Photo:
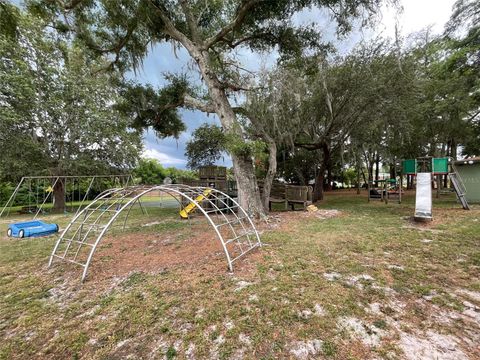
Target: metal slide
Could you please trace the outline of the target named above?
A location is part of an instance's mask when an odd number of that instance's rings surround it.
[[[432,189],[431,185],[432,177],[432,173],[428,172],[418,172],[417,175],[417,180],[416,195],[414,220],[419,221],[432,221]]]

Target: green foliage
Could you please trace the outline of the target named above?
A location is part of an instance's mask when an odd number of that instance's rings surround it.
[[[316,0],[243,1],[113,1],[93,0],[68,3],[69,22],[63,22],[62,2],[28,1],[28,10],[42,18],[44,23],[19,18],[13,8],[0,3],[6,31],[1,40],[1,50],[11,61],[1,63],[2,92],[10,105],[2,111],[0,141],[13,161],[3,166],[18,174],[32,162],[37,169],[74,171],[66,166],[73,156],[79,169],[91,169],[91,163],[99,167],[97,144],[83,138],[84,131],[78,130],[67,135],[89,145],[84,150],[57,135],[62,129],[72,127],[70,118],[95,117],[91,127],[104,130],[108,119],[101,109],[115,112],[116,122],[122,129],[131,124],[137,131],[151,127],[159,137],[177,136],[186,129],[176,108],[183,107],[217,113],[223,127],[206,125],[199,128],[187,146],[188,166],[193,169],[215,163],[226,152],[239,159],[258,162],[248,171],[257,171],[257,176],[265,176],[268,150],[278,148],[279,174],[290,182],[307,183],[318,175],[328,174],[329,180],[338,179],[350,184],[365,167],[372,174],[374,164],[389,165],[397,159],[426,155],[455,157],[457,149],[462,145],[464,154],[480,155],[480,68],[478,60],[480,50],[479,9],[478,1],[458,0],[444,36],[432,38],[427,31],[416,35],[408,46],[399,41],[395,44],[379,39],[360,46],[346,56],[329,57],[330,46],[322,41],[318,28],[295,25],[291,16],[311,6],[327,9],[338,23],[337,32],[342,35],[349,31],[353,20],[369,22],[381,4],[381,0],[334,0],[327,3]],[[148,51],[147,44],[170,42],[174,49],[182,45],[192,57],[192,66],[197,66],[206,87],[203,97],[192,99],[201,92],[189,85],[186,77],[167,75],[168,85],[160,89],[134,84],[119,86],[121,79],[113,73],[87,76],[97,70],[125,70],[139,67]],[[278,68],[260,78],[261,87],[248,93],[243,109],[230,108],[231,94],[251,85],[253,78],[239,66],[238,47],[260,52],[278,49],[280,55]],[[122,162],[124,155],[108,146],[108,154],[119,154],[115,161],[103,154],[104,163],[125,169],[133,163],[133,157]],[[107,103],[92,98],[96,85],[114,94]],[[159,182],[165,177],[153,166],[142,181]],[[179,178],[195,174],[180,175],[171,169],[171,178]],[[47,23],[57,30],[46,32],[42,27]],[[27,44],[40,51],[34,58]],[[71,33],[77,35],[66,42],[63,35]],[[95,111],[80,110],[93,104],[97,107]],[[51,119],[62,125],[44,126]],[[108,138],[120,130],[107,131]],[[39,63],[39,72],[30,65]]]
[[[166,354],[166,358],[169,360],[173,359],[177,356],[177,352],[175,348],[172,346],[170,346],[167,351]]]
[[[240,203],[247,205],[252,213],[264,216],[258,189],[254,188],[255,180],[253,161],[254,154],[265,147],[260,140],[247,138],[230,102],[230,93],[240,91],[252,84],[252,79],[249,72],[241,67],[238,48],[247,48],[254,51],[265,52],[275,49],[280,55],[280,62],[302,57],[308,52],[326,52],[330,47],[323,41],[321,28],[294,24],[293,17],[301,11],[314,7],[324,10],[336,20],[338,34],[346,34],[351,28],[351,24],[360,18],[362,24],[367,23],[380,8],[382,0],[279,0],[272,1],[238,0],[219,1],[213,0],[172,1],[164,0],[110,1],[106,0],[76,1],[69,3],[31,0],[30,9],[52,23],[58,28],[67,29],[76,35],[75,39],[85,45],[90,54],[101,57],[108,53],[112,55],[107,68],[124,72],[129,69],[138,69],[148,52],[149,46],[170,41],[174,52],[180,45],[188,52],[199,72],[206,88],[206,96],[195,99],[186,82],[174,80],[171,85],[155,94],[148,89],[133,89],[133,93],[139,95],[141,101],[150,103],[145,107],[133,94],[134,109],[127,105],[130,114],[136,113],[136,126],[151,127],[164,133],[164,125],[173,126],[175,136],[183,129],[174,107],[184,107],[217,114],[223,127],[228,133],[228,149],[236,164],[245,167],[237,172],[237,178],[243,177],[243,181],[239,181],[240,193],[251,195],[248,200],[241,198]],[[212,162],[211,153],[204,161]],[[65,19],[65,23],[58,25],[59,19]],[[271,147],[272,141],[263,139]],[[194,162],[192,166],[200,166]],[[68,12],[68,22],[65,16]]]
[[[265,150],[265,144],[263,141],[255,139],[246,139],[233,133],[227,133],[226,136],[226,149],[230,154],[234,154],[239,157],[246,158],[244,159],[262,156],[262,154]]]
[[[173,183],[178,183],[187,180],[193,180],[198,179],[196,172],[187,170],[178,169],[174,167],[164,168],[156,159],[140,159],[138,164],[133,173],[139,183],[149,185],[158,185],[162,184],[165,178],[169,176]]]
[[[319,166],[319,163],[321,158],[317,152],[309,151],[301,148],[291,151],[287,148],[283,148],[279,153],[277,159],[278,163],[279,175],[287,181],[296,184],[307,185],[309,181],[314,179],[316,174],[315,173]]]
[[[152,128],[158,137],[163,138],[172,136],[178,138],[179,134],[187,128],[181,120],[178,113],[177,107],[182,104],[184,95],[187,92],[188,86],[186,79],[182,77],[171,77],[171,84],[157,91],[150,86],[142,86],[135,84],[128,84],[121,93],[122,97],[122,102],[118,105],[118,109],[133,120],[133,126],[137,129],[148,128]]]
[[[170,167],[166,169],[167,175],[167,176],[171,178],[173,183],[181,183],[185,181],[194,180],[198,180],[198,175],[196,171],[180,169],[178,169],[174,167]]]
[[[336,345],[332,342],[327,340],[328,341],[324,341],[322,345],[322,350],[325,356],[330,357],[332,357],[336,355],[337,349]]]
[[[410,158],[427,155],[456,157],[457,145],[464,145],[463,154],[476,155],[480,153],[480,128],[479,124],[480,86],[478,64],[469,60],[478,56],[479,42],[472,41],[470,31],[467,39],[451,39],[420,37],[413,47],[401,49],[383,40],[378,40],[360,46],[347,56],[332,59],[314,56],[303,61],[297,60],[280,66],[262,79],[263,88],[248,97],[248,110],[254,114],[252,122],[253,134],[266,133],[276,141],[283,155],[278,158],[281,175],[290,181],[303,183],[313,179],[314,174],[328,173],[330,178],[351,184],[356,177],[356,169],[362,170],[366,165],[371,177],[374,164],[379,159],[379,166],[392,164],[395,159]],[[303,153],[298,153],[299,147],[312,152],[308,160]],[[304,166],[305,160],[310,169]]]
[[[163,183],[164,178],[168,176],[167,170],[155,159],[140,159],[139,163],[133,172],[134,176],[138,179],[139,184],[154,185],[158,185]]]
[[[188,159],[188,163],[187,166],[192,169],[197,169],[202,166],[212,165],[222,157],[223,152],[227,150],[227,137],[220,126],[212,124],[203,124],[192,133],[192,139],[187,142],[185,155]]]
[[[0,91],[2,98],[0,105],[0,144],[3,153],[0,163],[3,178],[12,180],[23,175],[56,174],[86,174],[124,171],[134,167],[141,149],[141,133],[130,128],[131,120],[116,110],[115,105],[119,101],[118,76],[97,72],[104,64],[103,60],[93,61],[85,56],[84,49],[60,38],[56,32],[45,29],[45,24],[30,16],[23,14],[18,18],[17,41],[0,34],[0,51],[2,58],[0,65]]]
[[[5,182],[6,183],[0,182],[0,204],[5,204],[8,200],[10,196],[13,192],[14,191],[14,187],[11,183]]]
[[[0,34],[7,37],[12,39],[16,39],[18,22],[18,19],[20,15],[17,7],[8,3],[8,2],[4,0],[0,0]]]
[[[286,0],[251,2],[234,0],[230,1],[207,0],[193,1],[181,5],[175,1],[89,1],[74,3],[69,10],[75,22],[77,38],[87,45],[92,52],[101,55],[108,51],[116,55],[113,65],[122,70],[132,67],[139,67],[147,53],[149,41],[156,42],[180,40],[165,24],[168,23],[190,40],[199,42],[213,37],[239,19],[239,23],[228,31],[229,36],[220,37],[213,45],[219,53],[229,53],[240,45],[259,51],[267,51],[277,46],[284,56],[301,54],[305,48],[322,48],[323,44],[318,29],[308,26],[300,27],[294,25],[290,19],[297,12],[315,6],[326,9],[338,23],[338,34],[344,34],[351,30],[353,21],[359,17],[365,23],[369,22],[381,4],[382,0],[334,0],[327,3],[317,0]],[[59,15],[63,12],[60,4],[38,0],[28,2],[31,11],[53,22],[59,27]],[[63,24],[63,28],[72,30],[70,24]],[[196,20],[194,27],[188,17]]]
[[[356,180],[357,174],[357,173],[356,169],[352,168],[347,168],[349,169],[344,170],[342,175],[343,181],[346,184],[344,185],[350,186],[354,184]]]
[[[188,162],[187,166],[192,169],[197,169],[203,166],[213,165],[216,161],[220,160],[225,152],[246,158],[251,157],[261,158],[264,157],[265,145],[264,141],[246,139],[233,133],[225,133],[220,126],[213,124],[204,124],[196,129],[192,134],[192,139],[187,142],[185,155],[187,156]]]

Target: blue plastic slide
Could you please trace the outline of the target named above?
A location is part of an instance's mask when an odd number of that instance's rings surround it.
[[[10,237],[24,238],[25,237],[35,237],[46,236],[58,232],[59,228],[57,224],[51,224],[45,223],[41,221],[36,220],[34,221],[22,222],[9,225],[7,232],[7,235]]]

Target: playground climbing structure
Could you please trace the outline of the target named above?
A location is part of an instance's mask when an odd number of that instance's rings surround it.
[[[150,196],[172,197],[177,200],[182,215],[190,216],[194,211],[204,215],[214,232],[223,249],[229,270],[233,272],[233,264],[243,256],[261,245],[259,235],[251,219],[244,209],[232,198],[222,191],[211,188],[201,187],[194,187],[180,184],[176,185],[140,186],[132,186],[110,189],[101,194],[74,217],[58,239],[50,256],[49,267],[55,261],[68,262],[83,268],[82,281],[85,280],[96,250],[104,237],[112,227],[118,226],[124,229],[132,209],[136,205],[141,206],[140,199],[146,195]]]

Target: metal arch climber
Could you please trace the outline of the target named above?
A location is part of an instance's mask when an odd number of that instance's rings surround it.
[[[216,189],[203,187],[193,187],[180,184],[176,185],[138,186],[111,189],[102,193],[93,201],[74,216],[57,241],[50,257],[48,266],[50,267],[56,258],[83,267],[82,281],[84,281],[95,252],[102,239],[109,229],[123,216],[123,221],[118,222],[124,229],[132,208],[137,203],[143,212],[145,212],[140,199],[145,195],[154,192],[171,196],[178,202],[181,209],[185,209],[185,204],[191,204],[203,214],[214,229],[217,236],[220,241],[226,257],[229,270],[233,272],[233,263],[244,255],[257,247],[262,246],[258,233],[251,219],[244,209],[232,198],[226,194]]]

